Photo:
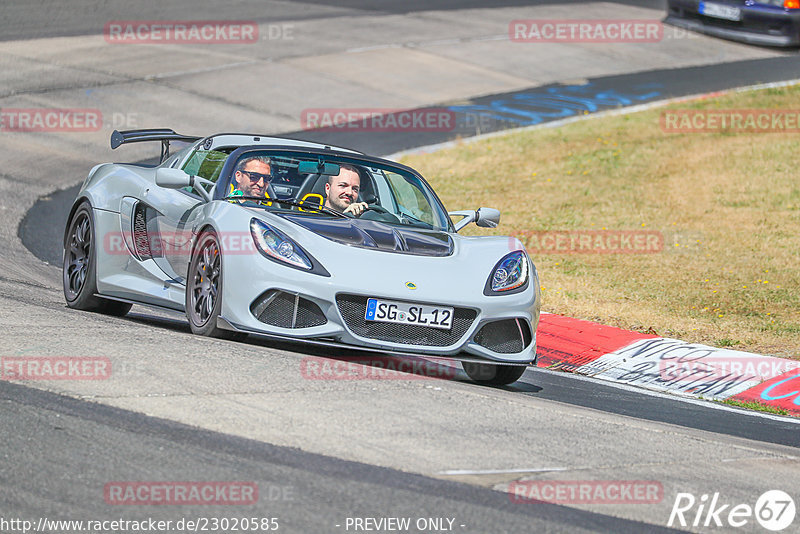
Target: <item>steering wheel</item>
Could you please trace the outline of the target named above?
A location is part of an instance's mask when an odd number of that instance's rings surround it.
[[[367,210],[372,210],[377,212],[380,213],[395,216],[385,208],[384,207],[377,204],[373,205],[368,205],[366,209]]]
[[[366,219],[376,220],[385,222],[398,223],[400,222],[400,219],[395,215],[382,206],[375,204],[377,205],[369,205],[360,218],[364,218],[371,210],[375,215],[371,217],[366,217]]]

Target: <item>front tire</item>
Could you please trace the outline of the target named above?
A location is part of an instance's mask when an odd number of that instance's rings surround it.
[[[506,365],[484,364],[469,362],[461,362],[466,373],[472,381],[482,385],[490,385],[494,386],[507,385],[514,383],[523,375],[527,367],[523,365]]]
[[[97,297],[95,233],[92,208],[88,201],[84,201],[79,206],[69,221],[64,246],[62,276],[64,295],[68,307],[80,310],[97,312],[117,316],[124,316],[131,308],[131,304]]]
[[[222,301],[222,260],[220,243],[216,233],[212,230],[206,230],[200,235],[193,253],[188,272],[185,302],[186,313],[191,330],[195,334],[210,337],[241,340],[245,338],[246,334],[221,329],[217,327],[217,320],[220,316]]]

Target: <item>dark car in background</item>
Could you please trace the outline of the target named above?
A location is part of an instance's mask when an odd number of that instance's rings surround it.
[[[800,47],[800,0],[717,0],[712,2],[693,0],[668,0],[666,23],[690,30],[714,36],[762,46],[787,47]]]

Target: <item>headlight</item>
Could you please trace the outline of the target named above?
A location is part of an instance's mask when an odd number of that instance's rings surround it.
[[[303,251],[289,238],[277,230],[257,219],[252,219],[250,223],[251,234],[254,240],[256,248],[263,254],[268,257],[301,269],[312,270],[312,263]]]
[[[524,286],[528,282],[529,270],[527,255],[522,251],[514,251],[503,258],[495,267],[491,275],[488,285],[492,292],[507,292]]]

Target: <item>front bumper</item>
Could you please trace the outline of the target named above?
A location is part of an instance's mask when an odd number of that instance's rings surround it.
[[[372,269],[372,276],[365,270],[352,267],[328,277],[306,273],[253,256],[225,256],[223,271],[223,306],[220,325],[241,331],[275,336],[284,339],[319,341],[390,352],[504,363],[528,364],[536,361],[535,336],[539,318],[540,295],[538,278],[533,268],[527,290],[513,295],[485,296],[482,291],[485,280],[473,280],[474,291],[465,291],[461,282],[461,291],[454,291],[452,273],[448,284],[421,264],[416,272],[429,272],[430,279],[420,279],[419,289],[411,291],[405,286],[406,279],[394,276],[381,269]],[[455,311],[452,329],[446,330],[422,326],[364,321],[364,311],[368,297],[454,307]],[[392,254],[351,249],[347,253],[354,256],[351,266],[366,265],[374,259],[403,261]],[[443,261],[437,258],[415,259],[420,263]],[[247,273],[246,280],[234,273]],[[372,255],[359,261],[360,254]],[[385,273],[376,277],[375,271]]]
[[[783,47],[800,47],[800,10],[760,4],[744,5],[738,6],[741,13],[741,21],[732,21],[706,16],[699,13],[699,2],[695,0],[671,0],[668,5],[668,15],[664,23],[713,36],[760,46]]]

